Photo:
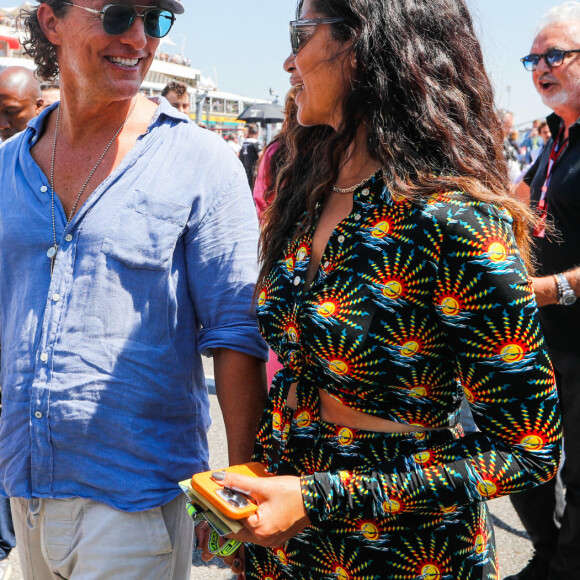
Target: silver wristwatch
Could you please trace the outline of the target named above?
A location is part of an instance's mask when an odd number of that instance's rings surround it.
[[[575,303],[577,298],[568,281],[565,276],[561,273],[553,275],[557,283],[558,304],[564,306],[569,306]]]

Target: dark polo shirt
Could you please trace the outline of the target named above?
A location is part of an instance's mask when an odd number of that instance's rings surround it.
[[[545,276],[565,271],[580,265],[580,119],[570,127],[568,148],[559,159],[552,172],[552,176],[547,193],[548,213],[555,227],[555,232],[545,238],[534,237],[535,255],[538,265],[538,275]],[[540,317],[547,344],[551,347],[580,354],[580,299],[572,306],[551,305],[540,308]],[[536,162],[530,169],[524,178],[524,182],[531,187],[531,202],[533,207],[537,206],[546,177],[549,158],[553,143],[552,138],[546,145]],[[554,139],[558,135],[561,119],[555,113],[546,118]]]

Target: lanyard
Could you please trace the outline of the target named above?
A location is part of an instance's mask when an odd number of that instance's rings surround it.
[[[537,205],[537,211],[540,215],[540,219],[534,230],[533,235],[544,239],[546,231],[546,223],[548,210],[547,205],[547,193],[551,180],[554,167],[567,148],[569,141],[568,137],[561,142],[561,138],[564,130],[564,125],[562,125],[556,138],[553,143],[549,158],[545,181],[542,187],[540,198]]]

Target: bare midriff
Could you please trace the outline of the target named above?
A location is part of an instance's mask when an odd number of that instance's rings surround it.
[[[412,425],[400,423],[385,419],[350,408],[342,403],[322,389],[319,389],[319,414],[322,421],[329,423],[360,430],[389,433],[405,433],[430,431],[435,429],[417,425]],[[293,383],[290,389],[287,399],[287,406],[291,409],[296,411],[297,403],[297,389],[298,383]]]

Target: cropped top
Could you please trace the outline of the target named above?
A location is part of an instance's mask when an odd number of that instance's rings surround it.
[[[552,477],[559,459],[560,423],[553,373],[538,323],[536,303],[511,229],[512,218],[507,211],[457,192],[435,194],[421,203],[391,196],[380,172],[354,192],[353,211],[334,229],[310,287],[304,288],[314,228],[287,245],[284,255],[275,263],[258,298],[258,315],[261,331],[284,366],[272,384],[268,407],[258,433],[257,457],[275,471],[284,454],[289,425],[284,421],[286,398],[291,384],[297,381],[304,390],[320,388],[353,409],[396,422],[433,428],[455,427],[462,398],[465,393],[481,432],[458,440],[448,458],[474,466],[474,454],[494,451],[494,468],[499,479],[508,456],[518,457],[521,473],[512,476],[519,487]],[[332,497],[339,498],[345,478],[336,474],[310,474],[302,486],[335,487]],[[502,494],[480,495],[476,484],[483,479],[476,469],[471,475],[475,483],[468,501]],[[333,511],[326,498],[317,507],[307,506],[313,512]],[[387,494],[392,474],[384,474],[382,489]],[[522,466],[536,465],[526,474]],[[471,439],[470,452],[463,442]],[[305,495],[316,496],[314,488]],[[309,411],[298,407],[297,414]]]

